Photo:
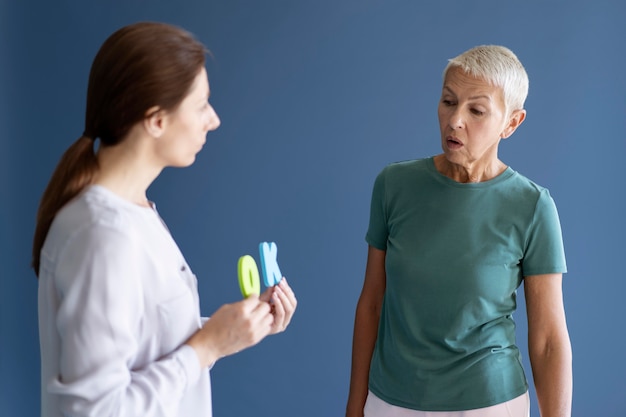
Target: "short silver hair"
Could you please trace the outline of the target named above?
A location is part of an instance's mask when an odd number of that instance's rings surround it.
[[[508,48],[497,45],[481,45],[468,50],[454,58],[450,59],[443,73],[444,80],[449,70],[456,67],[461,69],[466,73],[474,77],[482,79],[493,85],[502,88],[505,107],[507,112],[523,108],[528,92],[529,83],[528,76],[523,66],[515,54]]]

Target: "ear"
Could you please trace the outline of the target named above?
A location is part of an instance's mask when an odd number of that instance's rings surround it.
[[[514,132],[522,123],[526,117],[526,110],[522,109],[514,110],[509,117],[509,122],[505,127],[501,134],[502,139],[505,139],[511,136]]]
[[[143,126],[147,133],[153,137],[158,138],[163,134],[165,128],[166,120],[166,112],[158,106],[154,106],[146,111],[145,116],[143,120]]]

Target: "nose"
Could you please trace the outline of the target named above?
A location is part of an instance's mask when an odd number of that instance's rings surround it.
[[[454,130],[456,130],[462,128],[464,124],[463,118],[460,110],[458,107],[452,111],[449,118],[449,126]]]
[[[221,122],[219,117],[212,106],[209,103],[208,110],[207,122],[205,128],[206,132],[215,130],[220,126]]]

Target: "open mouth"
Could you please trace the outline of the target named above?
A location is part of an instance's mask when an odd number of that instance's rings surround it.
[[[446,141],[448,148],[454,149],[462,147],[463,145],[460,141],[452,137],[448,137],[446,140]]]

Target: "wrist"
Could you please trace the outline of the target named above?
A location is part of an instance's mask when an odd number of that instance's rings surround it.
[[[209,340],[204,340],[205,338],[202,331],[200,330],[190,337],[186,343],[188,345],[193,348],[196,353],[199,361],[202,368],[210,367],[221,357],[218,352],[216,352]]]

